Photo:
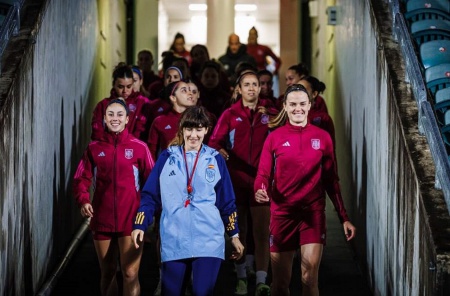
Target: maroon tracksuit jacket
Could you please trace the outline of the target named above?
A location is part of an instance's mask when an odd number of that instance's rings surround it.
[[[117,232],[130,231],[140,202],[140,191],[149,175],[154,163],[146,144],[132,136],[126,128],[122,133],[116,134],[105,132],[99,141],[92,141],[88,146],[78,166],[73,183],[74,195],[77,203],[80,207],[86,203],[90,203],[90,186],[94,182],[94,192],[92,203],[94,213],[90,223],[91,230],[105,232]]]
[[[288,122],[283,126],[270,133],[266,140],[262,151],[256,179],[254,185],[255,192],[259,189],[266,189],[271,197],[271,213],[275,215],[286,215],[293,214],[300,210],[325,210],[325,191],[333,202],[341,223],[349,220],[343,203],[337,174],[332,141],[330,135],[325,131],[308,123],[305,127],[293,126]]]

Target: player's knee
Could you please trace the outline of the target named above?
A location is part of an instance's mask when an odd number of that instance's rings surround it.
[[[125,281],[133,281],[137,279],[138,277],[138,269],[137,269],[133,267],[129,267],[125,268],[122,268],[122,274]]]
[[[302,284],[309,287],[314,287],[318,285],[318,277],[317,273],[313,270],[309,271],[308,269],[308,271],[304,271],[302,274]]]

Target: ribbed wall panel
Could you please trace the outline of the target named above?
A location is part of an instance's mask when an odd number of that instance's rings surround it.
[[[97,46],[98,24],[97,5],[96,1],[84,0],[49,1],[43,16],[43,21],[39,28],[35,45],[26,53],[8,99],[12,102],[2,113],[0,125],[0,133],[2,140],[0,144],[0,212],[1,224],[0,247],[0,295],[34,295],[74,234],[81,221],[81,217],[70,194],[70,181],[81,152],[79,141],[86,143],[88,136],[87,130],[89,126],[85,113],[94,69]]]

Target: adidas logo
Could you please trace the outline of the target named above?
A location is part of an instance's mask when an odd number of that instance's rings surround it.
[[[97,155],[100,157],[105,157],[106,156],[104,152],[103,151]]]
[[[169,125],[168,124],[165,128],[166,130],[171,129],[171,126]]]
[[[174,171],[175,170],[172,170],[169,175],[170,176],[175,176],[176,175]]]
[[[158,108],[157,112],[162,112],[164,110],[161,106],[160,108]]]
[[[243,120],[239,117],[235,119],[237,120],[235,121],[239,121],[242,122]]]
[[[290,147],[291,146],[289,142],[287,140],[282,146],[286,147]]]

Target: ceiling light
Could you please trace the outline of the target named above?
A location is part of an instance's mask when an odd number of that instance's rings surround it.
[[[207,9],[207,4],[189,4],[189,10],[194,11],[206,11]]]
[[[257,5],[253,4],[236,4],[235,7],[235,11],[256,11],[257,9]]]

